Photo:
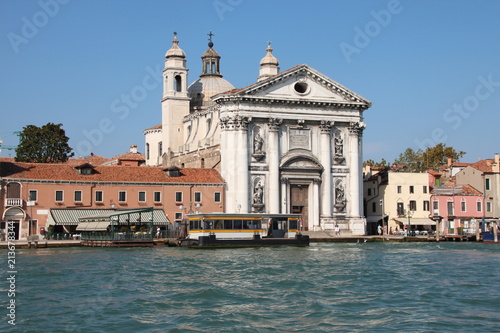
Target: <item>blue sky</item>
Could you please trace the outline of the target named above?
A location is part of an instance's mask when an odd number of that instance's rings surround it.
[[[190,83],[198,78],[201,68],[201,55],[207,49],[208,33],[213,31],[215,48],[221,56],[221,72],[237,88],[256,82],[260,59],[265,55],[266,41],[271,41],[282,71],[299,64],[307,64],[374,103],[365,113],[364,152],[363,160],[371,159],[391,162],[409,147],[418,149],[441,142],[467,153],[461,161],[470,162],[492,157],[498,152],[500,112],[500,19],[500,2],[495,0],[418,0],[350,1],[206,0],[190,1],[128,0],[0,0],[0,108],[1,112],[0,135],[6,145],[18,145],[15,132],[30,124],[40,126],[49,122],[62,123],[77,156],[90,153],[111,157],[127,152],[132,143],[144,151],[143,130],[161,122],[161,73],[165,52],[171,47],[172,32],[177,31],[181,48],[186,52]],[[12,151],[2,150],[0,156],[13,156]]]

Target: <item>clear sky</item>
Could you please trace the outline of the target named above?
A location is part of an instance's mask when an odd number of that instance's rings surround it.
[[[6,145],[18,145],[15,132],[30,124],[41,126],[49,122],[62,123],[76,156],[91,153],[111,157],[127,152],[131,144],[137,144],[144,153],[143,130],[161,122],[161,73],[165,52],[171,47],[172,33],[177,32],[181,48],[186,52],[190,83],[198,78],[201,68],[201,56],[207,48],[208,32],[213,31],[214,48],[221,54],[221,72],[235,87],[240,88],[256,82],[260,61],[270,40],[282,71],[299,64],[307,64],[374,103],[365,113],[364,159],[392,161],[409,147],[418,149],[441,142],[467,153],[461,161],[470,162],[492,157],[499,151],[500,95],[500,0],[393,0],[371,1],[219,0],[176,1],[142,0],[0,0],[0,136]],[[3,150],[0,156],[14,156],[11,150]]]

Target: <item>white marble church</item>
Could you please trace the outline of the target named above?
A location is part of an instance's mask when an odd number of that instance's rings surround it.
[[[213,47],[211,33],[208,48],[202,56],[202,71],[198,79],[188,86],[188,71],[185,52],[178,46],[179,41],[175,35],[171,47],[167,52],[163,74],[162,123],[145,131],[147,165],[212,168],[218,169],[227,183],[224,212],[301,213],[303,230],[332,230],[337,223],[344,234],[365,235],[365,220],[363,216],[362,185],[362,153],[363,113],[372,103],[307,65],[298,65],[282,72],[269,44],[260,64],[257,82],[239,90],[221,76],[220,57]]]

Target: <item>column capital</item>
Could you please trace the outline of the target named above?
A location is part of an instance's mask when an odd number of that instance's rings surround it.
[[[284,119],[274,118],[269,118],[268,125],[270,131],[278,131],[281,124],[282,124],[283,120]]]
[[[331,121],[321,120],[319,127],[320,129],[322,134],[329,134],[335,122],[333,121]]]
[[[351,135],[360,136],[362,135],[363,131],[366,127],[366,124],[362,122],[350,122],[348,128]]]

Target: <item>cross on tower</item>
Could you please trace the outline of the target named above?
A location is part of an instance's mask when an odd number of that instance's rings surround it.
[[[206,35],[210,36],[209,37],[209,41],[212,42],[212,36],[216,36],[210,31],[210,33]]]

